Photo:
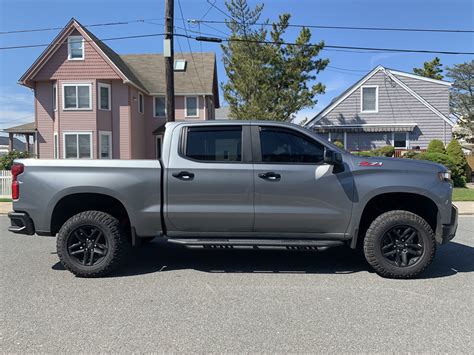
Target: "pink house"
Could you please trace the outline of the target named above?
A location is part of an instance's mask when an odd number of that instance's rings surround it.
[[[160,156],[162,135],[166,119],[165,104],[164,59],[162,54],[118,55],[73,18],[20,79],[19,83],[33,89],[35,96],[36,152],[39,158],[147,159],[155,159]],[[215,118],[215,109],[219,107],[218,85],[215,54],[211,53],[175,54],[175,67],[176,119],[211,120]]]

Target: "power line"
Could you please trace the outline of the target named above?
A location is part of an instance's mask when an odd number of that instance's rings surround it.
[[[411,49],[386,48],[368,47],[343,46],[341,45],[328,45],[324,44],[322,50],[342,51],[347,50],[354,52],[360,51],[367,52],[392,52],[415,53],[428,53],[435,54],[458,55],[474,55],[474,52],[461,52],[455,51],[433,50]],[[175,35],[189,39],[208,42],[248,42],[267,44],[294,45],[301,45],[293,42],[282,42],[258,40],[254,40],[238,38],[226,38],[212,37],[192,36],[188,34],[183,34],[175,33]],[[150,34],[144,34],[128,36],[114,37],[101,39],[101,41],[107,41],[142,38],[161,36],[166,35],[163,33],[152,33]],[[57,46],[68,42],[58,42],[60,43],[26,45],[14,46],[0,47],[0,50],[6,50],[30,48],[40,47]],[[308,46],[321,46],[318,44],[310,44],[305,45]],[[89,41],[84,39],[85,42],[92,42],[94,41]],[[190,50],[192,54],[191,47]],[[189,41],[188,44],[190,46]]]
[[[109,26],[122,25],[126,25],[134,23],[138,23],[163,19],[164,18],[151,18],[147,19],[138,19],[126,21],[111,22],[83,25],[83,27],[96,27]],[[23,33],[38,32],[50,31],[59,30],[63,30],[64,26],[60,27],[41,28],[33,29],[25,29],[6,31],[0,31],[0,35],[15,34]]]
[[[387,31],[410,32],[424,32],[447,33],[474,33],[474,30],[456,29],[432,29],[414,28],[398,28],[376,27],[365,27],[343,26],[312,25],[310,24],[289,24],[288,27],[309,28],[323,29],[342,30],[348,30],[371,31]],[[222,24],[226,24],[226,21],[208,20],[197,20],[193,19],[192,21],[200,21],[204,23]],[[255,23],[251,26],[272,26],[272,23]],[[226,16],[231,17],[227,13]],[[224,11],[218,9],[222,12]],[[231,19],[235,21],[232,17]]]
[[[196,74],[201,86],[201,90],[204,92],[205,91],[203,83],[200,77],[199,72],[197,69],[192,49],[190,43],[189,39],[194,37],[188,35],[186,24],[184,17],[180,0],[178,0],[178,5],[182,19],[183,24],[186,35],[186,38],[188,45],[193,64]]]

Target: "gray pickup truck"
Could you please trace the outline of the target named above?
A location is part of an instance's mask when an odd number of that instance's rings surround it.
[[[448,170],[443,165],[406,159],[357,157],[341,150],[307,129],[287,123],[248,121],[223,121],[167,123],[163,144],[161,160],[17,160],[12,168],[13,211],[9,215],[11,232],[30,235],[57,236],[57,253],[64,267],[79,277],[102,277],[117,267],[130,245],[140,245],[156,237],[189,247],[230,248],[238,247],[303,249],[315,250],[342,245],[363,250],[366,260],[380,276],[395,278],[415,278],[431,263],[438,245],[446,243],[454,237],[457,226],[457,210],[451,203],[452,187]]]

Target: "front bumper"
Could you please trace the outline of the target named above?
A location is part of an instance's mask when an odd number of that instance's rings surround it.
[[[8,229],[9,231],[14,233],[21,234],[31,235],[35,234],[35,229],[33,221],[26,212],[11,212],[7,215],[10,219],[11,225]]]
[[[442,231],[441,240],[441,244],[444,244],[448,242],[454,238],[457,230],[458,224],[458,208],[453,205],[452,204],[451,213],[451,219],[449,224],[444,224],[443,223],[441,233]]]

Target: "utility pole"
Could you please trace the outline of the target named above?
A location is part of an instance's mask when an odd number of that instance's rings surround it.
[[[174,0],[165,0],[165,30],[164,49],[166,90],[166,111],[167,121],[171,122],[175,121],[175,104],[174,81],[174,46],[173,42],[174,26]]]

